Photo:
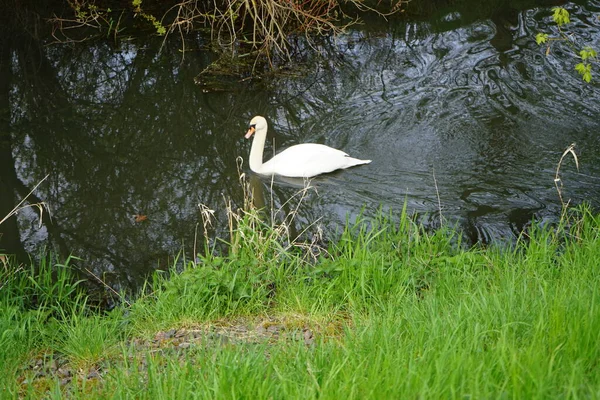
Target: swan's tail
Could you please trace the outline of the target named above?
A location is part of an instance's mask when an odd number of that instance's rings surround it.
[[[359,165],[368,164],[372,162],[372,160],[363,160],[350,157],[347,157],[347,164],[346,168],[355,166]]]

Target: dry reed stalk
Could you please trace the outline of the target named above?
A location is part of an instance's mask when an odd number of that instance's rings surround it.
[[[557,190],[560,201],[564,211],[568,206],[570,199],[565,203],[562,193],[563,184],[560,175],[560,170],[564,159],[569,153],[573,156],[576,166],[578,172],[579,170],[579,164],[577,154],[575,153],[576,143],[571,143],[563,153],[558,163],[554,180],[554,183]]]
[[[32,190],[0,221],[0,225],[4,222],[9,218],[14,215],[16,215],[19,211],[24,209],[29,208],[37,207],[39,211],[40,216],[39,225],[41,227],[43,220],[43,213],[44,209],[49,210],[47,203],[43,202],[25,205],[23,207],[22,205],[26,200],[49,176],[48,173],[42,180],[38,182]]]

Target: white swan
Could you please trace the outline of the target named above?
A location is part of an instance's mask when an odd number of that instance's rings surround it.
[[[351,157],[344,152],[321,144],[314,144],[310,143],[295,145],[284,150],[265,163],[263,163],[263,154],[267,131],[267,120],[261,116],[255,116],[250,122],[248,131],[245,136],[247,140],[255,133],[252,144],[249,159],[250,170],[262,175],[278,175],[286,177],[308,178],[318,175],[363,164],[368,164],[372,160],[362,160]]]

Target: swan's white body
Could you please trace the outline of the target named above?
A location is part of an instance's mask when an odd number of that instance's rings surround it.
[[[292,146],[279,153],[263,164],[263,154],[267,132],[267,123],[264,117],[256,116],[251,120],[250,127],[245,138],[249,138],[255,134],[251,148],[249,160],[250,169],[256,173],[263,175],[277,175],[288,177],[308,178],[318,175],[363,164],[368,164],[372,160],[362,160],[351,157],[344,152],[321,144],[301,144]]]

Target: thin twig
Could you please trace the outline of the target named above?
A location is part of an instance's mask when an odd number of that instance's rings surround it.
[[[120,300],[124,302],[127,306],[131,307],[131,303],[129,302],[120,294],[110,286],[103,281],[97,276],[87,268],[85,268],[85,271],[92,276],[99,282],[107,288],[117,296],[118,296]]]
[[[435,174],[435,170],[433,167],[432,172],[436,194],[438,202],[439,217],[440,221],[440,226],[443,226],[443,221],[442,208],[440,196],[436,178]]]

